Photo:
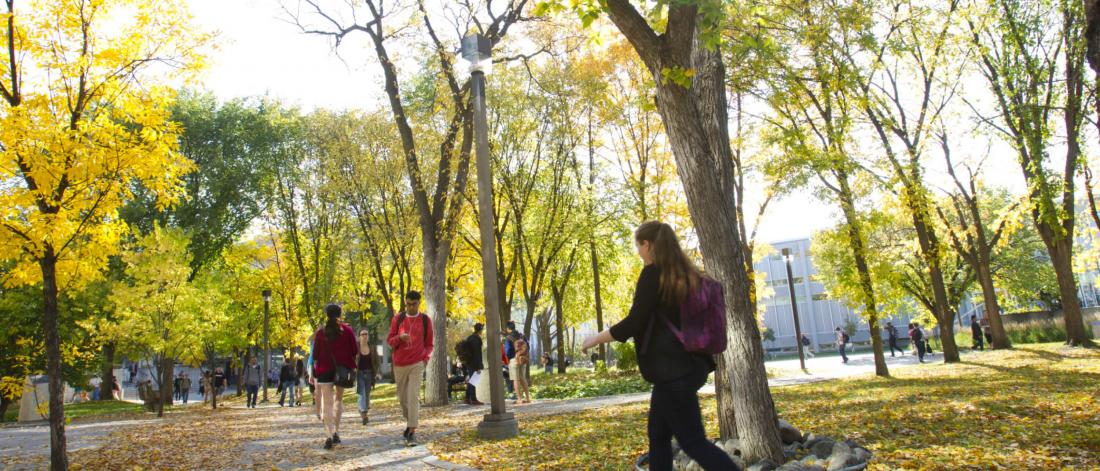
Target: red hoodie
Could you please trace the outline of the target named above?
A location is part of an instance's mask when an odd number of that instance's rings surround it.
[[[333,358],[339,364],[349,369],[355,369],[355,355],[358,350],[358,346],[354,332],[349,325],[340,322],[340,333],[334,342],[329,342],[323,327],[315,333],[314,347],[314,363],[315,373],[319,375],[335,369]]]
[[[426,315],[422,313],[415,316],[405,316],[399,326],[397,322],[403,318],[401,314],[395,315],[392,320],[387,342],[393,348],[393,365],[398,366],[408,366],[420,362],[425,362],[429,360],[434,346],[432,320]],[[403,341],[400,337],[401,332],[409,334],[409,341]]]

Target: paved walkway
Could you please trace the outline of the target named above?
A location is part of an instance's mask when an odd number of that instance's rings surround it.
[[[345,405],[341,435],[343,443],[331,452],[321,448],[324,432],[311,407],[281,408],[271,405],[252,410],[243,408],[240,401],[231,400],[228,406],[215,411],[203,408],[161,418],[71,424],[65,429],[73,463],[91,463],[92,458],[110,460],[95,468],[108,464],[127,465],[127,455],[144,446],[157,447],[158,452],[151,463],[134,463],[156,468],[173,467],[192,469],[260,468],[294,469],[307,467],[320,470],[361,469],[397,470],[423,469],[429,465],[445,468],[452,466],[436,460],[424,446],[406,448],[400,436],[404,424],[393,401],[372,409],[370,426],[361,426],[354,406]],[[768,369],[780,374],[769,383],[778,387],[874,373],[873,357],[868,353],[851,355],[849,364],[844,364],[836,357],[807,359],[808,374],[800,373],[798,359],[768,362]],[[39,469],[48,462],[48,427],[41,425],[0,427],[0,469]],[[451,405],[446,407],[423,409],[418,437],[424,443],[464,429],[473,428],[488,408]],[[519,419],[574,412],[648,400],[648,392],[595,398],[557,401],[540,401],[514,408]],[[918,363],[914,356],[886,357],[891,368],[912,366]],[[936,354],[925,361],[938,362],[943,358]],[[707,385],[702,392],[713,393],[713,386]]]

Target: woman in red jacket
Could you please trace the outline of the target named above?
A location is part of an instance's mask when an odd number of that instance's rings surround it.
[[[355,366],[355,355],[358,350],[354,332],[347,324],[340,322],[342,311],[341,307],[335,304],[329,304],[324,308],[328,319],[326,325],[317,331],[314,336],[313,354],[318,402],[327,437],[324,443],[324,449],[331,449],[334,444],[340,443],[339,424],[343,409],[341,399],[346,385],[337,384],[337,365],[354,372]]]

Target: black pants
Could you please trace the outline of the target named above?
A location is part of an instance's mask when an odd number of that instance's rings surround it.
[[[650,471],[665,471],[672,470],[673,458],[671,448],[671,440],[674,436],[687,455],[693,459],[705,470],[723,470],[740,471],[729,456],[706,437],[701,414],[697,391],[705,382],[706,377],[692,378],[664,383],[654,384],[648,417],[649,467]]]
[[[915,342],[917,349],[919,361],[922,362],[926,351],[925,342],[923,340]]]
[[[984,350],[984,339],[981,334],[977,334],[972,336],[973,342],[972,349]]]
[[[891,356],[895,356],[894,351],[896,350],[904,356],[904,350],[897,346],[897,337],[889,337],[889,344],[890,348]]]
[[[257,402],[258,392],[260,385],[247,385],[246,388],[247,389],[246,402],[247,407],[255,408]]]
[[[848,362],[848,358],[846,355],[846,344],[838,344],[837,348],[843,362],[846,363]]]

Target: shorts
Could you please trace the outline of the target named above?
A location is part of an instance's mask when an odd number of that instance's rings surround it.
[[[318,373],[315,378],[317,383],[334,383],[335,379],[335,370],[331,370],[323,373]]]
[[[522,364],[518,363],[516,359],[509,360],[509,377],[513,380],[522,379],[526,379],[527,369],[529,368],[529,364],[526,363]]]

